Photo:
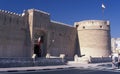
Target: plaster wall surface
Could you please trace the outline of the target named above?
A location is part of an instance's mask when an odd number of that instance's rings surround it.
[[[0,57],[25,57],[23,56],[29,57],[29,50],[27,49],[28,45],[26,41],[27,37],[26,39],[26,29],[27,29],[25,25],[24,18],[22,15],[20,15],[10,12],[2,10],[0,12]]]
[[[51,55],[55,55],[59,56],[61,54],[65,54],[65,56],[69,57],[73,57],[75,53],[75,46],[76,32],[77,34],[76,28],[75,28],[71,26],[67,26],[69,25],[59,23],[54,21],[51,21],[51,25],[50,23],[51,26],[50,35],[49,39],[51,43],[49,44],[51,45],[49,50],[51,54]],[[51,41],[54,40],[54,42]]]
[[[108,57],[111,53],[111,48],[110,44],[111,46],[110,42],[111,44],[110,38],[111,40],[110,32],[110,28],[109,21],[105,21],[93,20],[86,20],[88,21],[77,22],[76,21],[75,26],[78,25],[77,29],[78,33],[78,37],[80,45],[80,47],[81,55],[85,55],[87,57],[91,57],[89,56],[94,57]]]
[[[110,31],[110,25],[109,21],[95,20],[88,20],[79,22],[75,22],[75,23],[74,27],[66,24],[50,20],[50,14],[39,10],[34,9],[30,9],[23,12],[25,13],[22,14],[17,14],[15,13],[2,10],[0,10],[0,57],[27,57],[31,58],[34,53],[34,47],[36,43],[37,45],[38,38],[42,36],[43,38],[43,42],[41,46],[41,51],[42,57],[45,57],[47,53],[50,53],[51,56],[60,56],[60,54],[65,54],[66,57],[71,57],[73,58],[75,54],[79,52],[82,55],[84,55],[88,57],[90,56],[97,57],[102,57],[100,56],[106,57],[110,55],[111,51],[111,44],[110,38],[111,40]]]

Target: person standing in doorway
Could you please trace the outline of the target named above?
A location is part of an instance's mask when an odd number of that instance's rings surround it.
[[[37,41],[37,44],[39,48],[39,52],[37,53],[39,53],[39,57],[43,57],[44,56],[44,52],[43,47],[44,37],[42,36],[40,36]]]
[[[39,37],[38,40],[38,56],[41,57],[41,37]]]

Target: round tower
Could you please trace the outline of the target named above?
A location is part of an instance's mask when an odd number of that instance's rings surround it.
[[[78,37],[80,46],[80,50],[82,56],[83,55],[86,57],[108,57],[111,53],[111,40],[110,29],[110,25],[109,21],[97,20],[85,20],[87,21],[75,22],[75,28],[76,26],[78,33]]]

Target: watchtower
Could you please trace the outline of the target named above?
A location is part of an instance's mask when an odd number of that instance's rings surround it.
[[[76,22],[75,23],[75,27],[76,27],[78,32],[78,36],[80,47],[81,55],[84,55],[86,57],[91,57],[89,56],[94,57],[108,57],[111,53],[111,40],[110,29],[110,25],[109,21],[97,20],[84,20],[86,21]]]

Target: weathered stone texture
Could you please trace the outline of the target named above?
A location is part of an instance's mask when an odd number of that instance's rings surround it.
[[[0,55],[0,57],[22,57],[26,56],[26,57],[30,56],[29,54],[29,50],[25,48],[27,48],[26,41],[25,43],[26,39],[26,31],[24,19],[23,17],[18,15],[11,12],[12,13],[9,13],[5,11],[4,12],[0,12],[1,19],[0,22],[1,20],[0,25],[0,52],[1,50]]]
[[[107,21],[103,21],[91,20],[87,20],[89,21],[84,21],[75,23],[75,25],[78,25],[77,29],[78,31],[78,37],[80,45],[81,56],[82,55],[86,55],[84,56],[91,57],[89,56],[94,57],[103,57],[101,56],[106,57],[107,57],[111,54],[111,50],[110,41],[111,43],[110,38],[111,40],[110,31],[109,22]]]
[[[50,21],[49,14],[39,10],[33,9],[31,9],[25,12],[27,13],[24,15],[29,15],[27,16],[28,18],[29,25],[31,40],[31,51],[32,49],[31,53],[32,51],[31,57],[34,52],[34,45],[39,37],[42,36],[44,36],[44,42],[42,50],[43,55],[41,56],[45,56],[47,52],[47,46],[48,48],[47,43],[48,43],[47,39],[48,37],[47,36],[48,34]]]
[[[33,45],[34,47],[35,39],[38,39],[38,37],[43,36],[44,36],[43,52],[43,56],[44,56],[48,53],[49,53],[53,56],[59,56],[59,55],[64,53],[67,57],[73,57],[74,55],[75,46],[74,46],[76,34],[76,30],[75,28],[71,26],[65,25],[63,23],[59,23],[54,21],[50,21],[50,16],[49,14],[38,10],[32,9],[30,10],[28,10],[29,18],[30,29],[31,35],[31,40],[33,40],[32,46]],[[35,36],[36,35],[38,36]]]
[[[76,29],[70,26],[64,25],[60,23],[53,21],[52,21],[50,25],[51,25],[51,31],[50,29],[51,32],[49,41],[50,39],[51,41],[52,43],[50,43],[51,47],[50,45],[50,49],[48,49],[52,55],[56,55],[59,56],[61,54],[65,54],[65,56],[70,57],[72,56],[73,58],[75,51],[75,44],[74,46],[75,42],[76,34]],[[53,42],[52,41],[53,39],[55,41]]]
[[[50,14],[39,10],[34,9],[30,9],[26,11],[21,15],[6,11],[2,10],[0,10],[0,57],[27,57],[31,58],[35,51],[34,50],[36,49],[35,46],[38,42],[39,37],[43,37],[43,41],[40,47],[41,57],[45,57],[47,55],[45,54],[50,54],[52,56],[59,56],[62,54],[66,56],[64,57],[72,57],[72,59],[75,54],[81,53],[82,55],[89,56],[97,57],[102,56],[106,56],[110,55],[110,48],[111,50],[110,43],[110,26],[108,21],[90,20],[86,21],[78,22],[75,23],[75,27],[65,24],[53,21],[50,20]],[[78,34],[78,38],[77,36]],[[78,50],[79,48],[79,52]]]

